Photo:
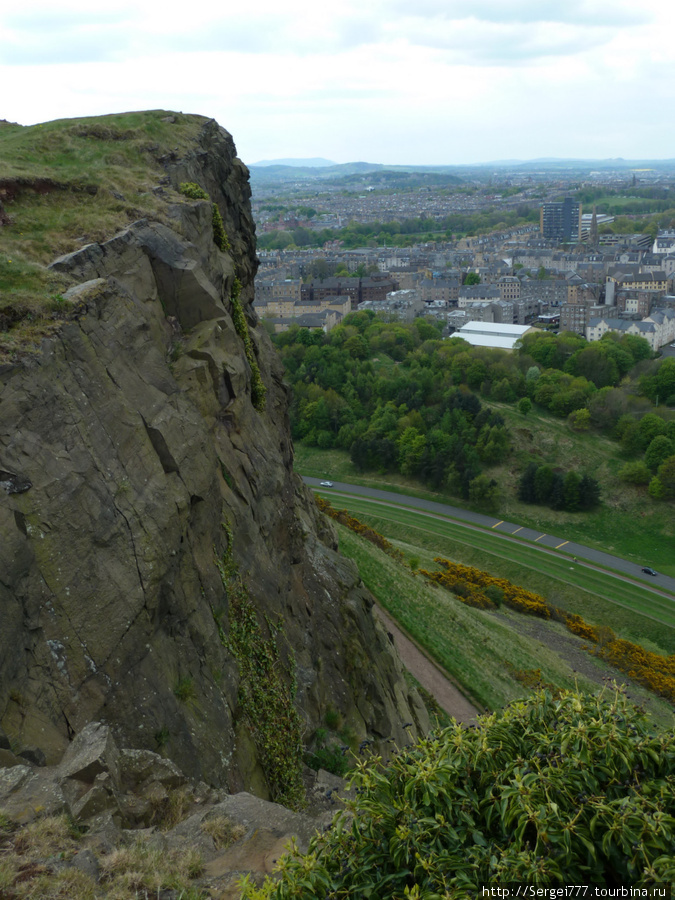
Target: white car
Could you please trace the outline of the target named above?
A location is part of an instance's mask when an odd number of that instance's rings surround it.
[[[320,484],[320,486],[327,487],[333,487],[333,482],[329,481],[321,481]]]

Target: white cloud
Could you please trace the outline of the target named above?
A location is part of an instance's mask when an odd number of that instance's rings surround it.
[[[367,5],[350,0],[330,7],[305,0],[260,0],[234,10],[197,0],[188,6],[176,0],[124,0],[112,9],[92,9],[90,1],[63,0],[58,7],[41,0],[25,0],[20,9],[0,12],[0,82],[6,86],[0,102],[0,116],[28,124],[55,118],[147,108],[179,109],[215,117],[234,135],[241,155],[248,160],[286,156],[324,156],[346,161],[358,158],[386,162],[467,162],[489,158],[549,156],[673,156],[670,119],[675,91],[675,66],[668,38],[675,23],[671,5],[650,0],[639,5],[620,0],[510,0],[417,0],[371,0]]]

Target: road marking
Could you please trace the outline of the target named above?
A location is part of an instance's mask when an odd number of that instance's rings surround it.
[[[498,521],[500,522],[495,523],[495,525],[491,526],[493,529],[497,527],[501,524],[503,524],[503,520]]]
[[[555,549],[559,549],[559,548],[564,546],[566,544],[570,542],[566,540],[566,541],[563,542],[555,547]]]
[[[543,533],[545,534],[541,534],[537,539],[536,537],[535,542],[537,542],[542,538],[546,536],[546,533]]]
[[[515,534],[522,530],[524,526],[521,526],[518,528],[513,532],[510,534]]]

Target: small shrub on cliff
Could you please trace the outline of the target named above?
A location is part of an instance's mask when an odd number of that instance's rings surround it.
[[[225,230],[221,214],[217,204],[212,203],[212,216],[213,236],[214,242],[219,249],[225,252],[230,252],[231,248],[227,234]]]
[[[244,900],[306,900],[333,897],[425,900],[479,896],[483,886],[518,884],[557,886],[575,884],[643,886],[675,878],[675,777],[673,773],[675,734],[650,736],[643,718],[616,689],[594,696],[565,691],[555,696],[542,689],[524,701],[513,703],[502,713],[482,717],[474,730],[456,724],[396,755],[385,768],[380,759],[360,763],[354,779],[358,789],[346,812],[337,814],[331,829],[311,840],[307,854],[294,851],[279,862],[276,881],[268,879],[260,889],[244,880]]]
[[[266,388],[262,380],[258,363],[249,334],[248,325],[240,298],[241,290],[241,282],[235,277],[231,297],[233,322],[236,330],[244,345],[246,357],[251,369],[251,398],[254,408],[259,412],[264,411],[266,399]]]
[[[231,249],[220,211],[216,203],[212,203],[212,215],[213,237],[214,242],[219,249],[228,253]],[[205,190],[195,183],[191,182],[185,182],[180,185],[179,189],[181,194],[193,200],[210,200],[209,195]]]
[[[252,737],[273,800],[294,809],[300,808],[305,802],[302,768],[303,753],[302,722],[294,704],[296,686],[292,651],[288,663],[283,660],[280,645],[281,627],[268,620],[269,638],[264,637],[254,606],[233,558],[233,536],[229,523],[223,524],[228,540],[228,547],[222,558],[215,558],[228,599],[229,631],[226,635],[214,612],[221,642],[237,661],[240,672],[238,703]]]
[[[177,681],[173,691],[176,698],[182,702],[188,702],[192,700],[196,697],[196,692],[193,680],[190,676],[184,676]]]
[[[180,184],[179,191],[182,194],[190,199],[197,200],[209,200],[209,196],[207,192],[197,184],[193,182],[185,182]]]

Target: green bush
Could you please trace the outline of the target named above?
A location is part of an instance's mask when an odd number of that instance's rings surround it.
[[[210,200],[209,196],[207,192],[197,184],[192,182],[180,183],[179,192],[190,199],[197,200]]]
[[[346,756],[346,749],[328,735],[326,729],[320,728],[314,734],[314,750],[307,753],[305,758],[308,766],[315,770],[323,769],[341,777],[349,771],[351,757]]]
[[[231,249],[220,211],[216,203],[212,203],[212,216],[213,238],[215,244],[220,250],[230,252]],[[197,184],[192,182],[180,183],[179,189],[180,193],[189,198],[195,200],[209,200],[210,198],[207,192]]]
[[[454,725],[400,753],[385,767],[380,759],[360,764],[354,778],[358,793],[345,812],[338,813],[329,832],[314,837],[306,854],[295,851],[280,860],[276,879],[257,888],[246,879],[242,887],[244,900],[311,900],[332,897],[435,900],[479,896],[482,886],[517,884],[556,886],[578,884],[613,887],[630,884],[635,887],[673,880],[675,876],[675,769],[675,734],[651,735],[642,716],[616,688],[597,696],[542,690],[496,714],[482,717],[474,730]]]
[[[217,204],[212,203],[212,216],[213,236],[214,242],[219,249],[223,251],[230,252],[231,248],[227,234],[225,230],[221,214]]]
[[[639,461],[629,462],[622,466],[617,475],[621,481],[634,484],[648,484],[652,477],[652,474],[649,468],[642,460]]]
[[[251,397],[254,408],[259,412],[264,411],[266,400],[266,388],[262,380],[259,367],[250,337],[247,323],[240,297],[241,291],[241,282],[235,277],[231,297],[233,322],[236,330],[244,345],[245,353],[251,369]]]
[[[237,661],[240,675],[238,698],[238,710],[243,716],[256,748],[272,799],[292,809],[300,809],[306,801],[302,777],[303,745],[302,740],[302,722],[294,703],[297,686],[295,678],[295,661],[292,649],[282,654],[283,629],[280,623],[266,622],[269,637],[265,637],[259,623],[255,607],[233,557],[233,534],[228,522],[222,522],[227,538],[227,548],[222,558],[215,558],[228,601],[229,631],[225,633],[219,617],[212,609],[221,642]]]

